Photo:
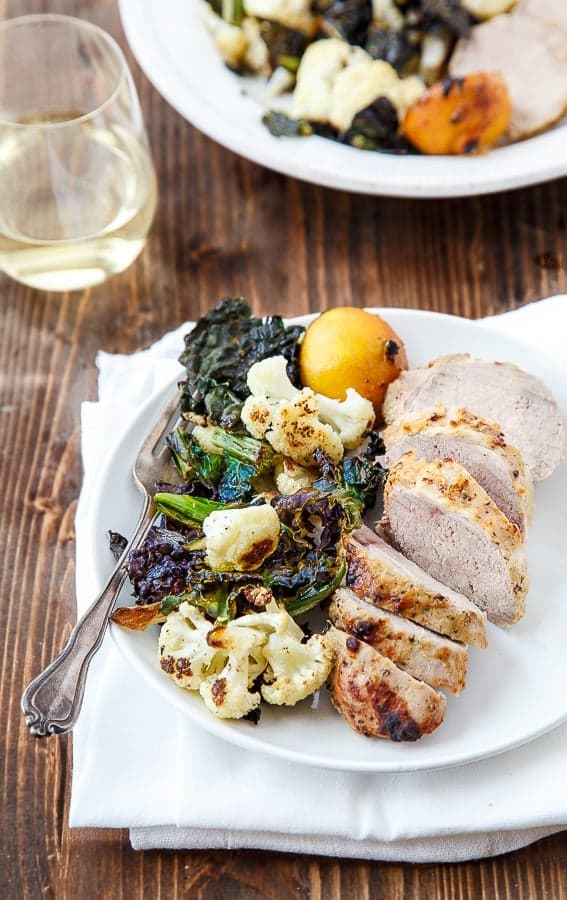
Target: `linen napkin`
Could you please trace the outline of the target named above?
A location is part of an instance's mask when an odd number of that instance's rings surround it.
[[[90,669],[82,714],[74,731],[74,762],[70,826],[128,827],[134,849],[165,848],[250,848],[392,861],[449,862],[499,854],[518,848],[567,827],[567,725],[519,749],[467,766],[430,772],[391,774],[365,774],[325,771],[293,764],[232,746],[201,730],[182,714],[173,710],[137,676],[107,636]],[[82,406],[82,447],[85,475],[76,518],[77,596],[79,614],[91,603],[95,581],[87,538],[87,524],[103,462],[143,402],[181,371],[176,361],[186,324],[147,350],[128,357],[99,353],[99,401]],[[547,359],[565,367],[564,336],[567,332],[567,296],[558,296],[491,319],[491,328],[540,345],[545,337]]]

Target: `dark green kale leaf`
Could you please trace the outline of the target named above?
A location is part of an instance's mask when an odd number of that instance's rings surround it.
[[[341,462],[335,465],[318,449],[315,455],[320,471],[320,476],[313,484],[314,488],[329,496],[335,497],[344,510],[347,530],[352,530],[360,526],[364,512],[375,505],[382,489],[387,471],[376,457],[384,450],[382,441],[377,432],[373,432],[365,452],[356,456],[345,456]]]
[[[337,37],[356,45],[364,46],[366,42],[368,29],[373,17],[372,4],[371,0],[337,0],[324,12],[324,31],[331,37]]]
[[[264,585],[270,588],[278,600],[283,601],[291,615],[299,615],[318,605],[338,587],[345,573],[344,558],[341,538],[346,521],[345,512],[339,501],[333,496],[326,496],[315,490],[297,491],[289,497],[279,496],[272,501],[282,524],[279,543],[275,552],[268,558],[262,571]]]
[[[299,66],[303,54],[311,39],[303,33],[276,22],[264,20],[259,23],[261,36],[268,49],[270,65],[272,70],[280,66],[295,74]]]
[[[246,382],[247,373],[253,363],[274,355],[284,355],[288,361],[288,375],[294,384],[299,385],[298,364],[299,347],[297,342],[305,329],[301,326],[286,326],[279,315],[262,319],[254,317],[245,300],[226,298],[200,319],[193,330],[185,338],[185,349],[180,358],[187,371],[181,397],[181,408],[183,412],[207,416],[209,420],[226,428],[233,429],[239,425],[241,407],[249,392]]]
[[[176,466],[184,483],[183,493],[203,494],[208,498],[226,503],[246,503],[261,487],[260,479],[274,470],[275,456],[273,449],[266,441],[254,439],[248,435],[228,432],[217,426],[209,426],[205,431],[207,438],[207,447],[212,446],[215,452],[205,452],[194,435],[178,427],[169,435],[167,440]]]
[[[417,71],[420,63],[422,33],[413,29],[405,27],[397,31],[391,30],[378,25],[371,25],[367,37],[365,48],[374,59],[386,61],[395,68],[400,75],[407,75]]]
[[[298,137],[309,136],[313,134],[313,126],[306,120],[295,120],[280,112],[269,110],[262,116],[262,122],[274,137]]]
[[[398,115],[395,107],[387,97],[381,96],[363,110],[356,113],[350,126],[344,137],[346,142],[364,149],[378,150],[383,148],[394,147],[399,144],[400,138],[398,131],[399,127]]]
[[[118,561],[121,557],[128,544],[128,539],[119,533],[110,530],[108,531],[109,547],[111,552],[115,560]]]
[[[437,22],[442,22],[446,24],[457,37],[466,37],[470,34],[471,21],[471,17],[462,5],[459,0],[421,0],[421,6],[424,18],[427,25]]]

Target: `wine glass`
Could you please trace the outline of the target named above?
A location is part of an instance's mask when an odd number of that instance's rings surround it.
[[[24,16],[0,22],[0,270],[28,286],[55,291],[82,289],[104,281],[110,275],[124,270],[141,252],[154,215],[156,203],[156,181],[137,94],[124,55],[115,40],[95,25],[72,17],[46,14]]]

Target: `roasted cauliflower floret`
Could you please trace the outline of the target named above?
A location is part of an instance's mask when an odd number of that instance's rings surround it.
[[[342,40],[333,38],[314,42],[308,47],[303,55],[297,74],[296,88],[293,95],[292,117],[296,119],[306,119],[319,122],[328,122],[332,105],[332,91],[336,75],[352,62],[370,59],[369,55],[361,47],[354,47]]]
[[[489,19],[497,15],[508,12],[515,4],[517,0],[461,0],[461,5],[469,12],[478,19]]]
[[[315,634],[306,641],[301,629],[285,609],[272,600],[267,606],[264,612],[243,617],[242,621],[249,627],[264,631],[267,639],[262,649],[268,666],[264,673],[264,683],[261,689],[262,697],[270,704],[292,706],[308,696],[323,685],[329,675],[334,658],[334,652],[331,642],[323,635]]]
[[[259,74],[269,75],[271,70],[268,48],[262,36],[259,23],[253,18],[245,18],[242,23],[242,30],[247,42],[247,46],[244,58],[244,63],[247,68]]]
[[[311,0],[244,0],[244,9],[249,16],[254,16],[260,19],[267,19],[304,33],[311,36],[317,28],[317,21],[311,10],[312,5]]]
[[[178,611],[170,614],[162,628],[159,644],[160,667],[181,687],[199,692],[209,710],[219,718],[241,718],[259,707],[262,697],[269,703],[280,705],[294,705],[320,687],[328,677],[333,659],[332,646],[324,636],[315,635],[303,643],[303,632],[284,608],[271,601],[263,612],[244,615],[221,627],[214,627],[199,609],[186,602],[181,603]],[[267,682],[259,692],[250,689],[264,672]]]
[[[332,91],[329,122],[340,131],[347,131],[356,113],[364,109],[380,97],[385,97],[391,101],[401,120],[407,108],[421,96],[425,89],[424,83],[416,75],[401,79],[390,64],[382,60],[373,60],[369,55],[367,60],[351,65],[341,71],[336,77]]]
[[[275,479],[277,488],[280,494],[285,496],[289,496],[295,493],[299,490],[309,489],[314,479],[313,472],[299,465],[287,457],[283,457],[281,461],[276,464],[275,473]]]
[[[253,692],[249,689],[266,666],[263,650],[265,639],[262,633],[246,626],[245,619],[236,620],[223,627],[212,630],[207,639],[219,652],[226,655],[225,665],[219,673],[202,682],[199,691],[208,709],[220,718],[231,718],[236,719],[248,714],[259,705],[261,698],[258,692]]]
[[[200,6],[200,14],[205,26],[209,32],[218,51],[229,66],[236,69],[244,62],[248,47],[248,39],[240,27],[228,23],[214,12],[208,3],[203,2]]]
[[[252,365],[247,373],[247,385],[252,395],[265,396],[278,400],[294,400],[299,391],[292,383],[287,374],[287,362],[284,356],[279,355],[264,359]]]
[[[342,458],[344,448],[353,449],[360,445],[364,436],[373,427],[375,416],[373,405],[352,388],[347,390],[345,400],[341,401],[317,394],[305,387],[302,392],[294,387],[287,375],[285,357],[271,357],[254,364],[249,370],[247,381],[252,397],[247,399],[242,412],[242,420],[251,434],[256,437],[265,437],[277,451],[287,456],[300,465],[308,466],[313,464],[312,452],[319,445],[335,463]]]
[[[401,30],[404,24],[404,18],[400,10],[395,4],[394,0],[372,0],[373,14],[373,19],[375,23],[390,30],[395,31]]]
[[[179,611],[170,614],[162,627],[159,643],[160,665],[162,670],[173,678],[179,686],[196,692],[205,678],[218,673],[223,669],[226,660],[207,641],[207,636],[213,626],[198,609],[187,602],[180,604]]]
[[[179,686],[199,692],[210,711],[220,718],[241,718],[257,707],[261,701],[260,692],[252,692],[250,688],[256,679],[265,669],[267,662],[263,654],[263,647],[266,642],[266,634],[260,630],[245,627],[245,619],[236,620],[216,629],[196,607],[185,601],[179,606],[179,611],[170,614],[162,628],[159,643],[160,665],[163,671],[174,679]]]
[[[251,396],[246,400],[241,413],[241,419],[252,436],[265,438],[277,452],[289,457],[300,465],[307,467],[314,464],[314,452],[319,447],[335,463],[339,462],[343,455],[343,446],[339,436],[331,426],[323,424],[318,417],[319,409],[315,394],[307,388],[297,393],[294,401],[282,400],[271,400],[264,396]]]
[[[203,523],[203,529],[206,539],[206,554],[208,563],[212,569],[220,571],[252,571],[260,567],[266,558],[274,552],[278,544],[280,531],[280,521],[274,508],[268,504],[241,508],[215,511],[207,516]]]
[[[375,415],[372,403],[360,395],[354,388],[347,388],[345,400],[341,401],[320,394],[316,394],[319,405],[319,417],[323,422],[332,426],[338,433],[342,443],[346,449],[355,449],[360,445],[365,435],[371,430],[375,420]]]
[[[234,69],[239,69],[243,67],[259,74],[269,75],[270,71],[269,55],[267,46],[262,37],[258,22],[253,18],[244,18],[240,26],[231,24],[216,14],[207,2],[203,2],[200,7],[200,14],[205,26],[211,35],[216,48],[227,64]]]
[[[330,39],[315,42],[308,47],[302,59],[297,75],[297,84],[293,97],[292,116],[297,119],[307,119],[311,121],[328,122],[343,133],[349,128],[355,115],[382,96],[388,98],[395,107],[401,120],[407,109],[424,91],[425,85],[416,75],[401,79],[390,64],[382,60],[374,60],[363,48],[350,46],[347,42],[336,39]]]
[[[303,643],[304,635],[300,628],[290,616],[282,613],[276,630],[268,636],[264,651],[268,664],[268,668],[264,676],[266,682],[261,689],[262,696],[269,704],[292,706],[304,699],[323,685],[330,673],[334,656],[332,646],[323,635],[316,634]]]

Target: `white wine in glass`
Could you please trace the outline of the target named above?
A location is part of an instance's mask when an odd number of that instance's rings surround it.
[[[156,207],[156,181],[136,92],[125,60],[118,45],[103,31],[83,21],[63,16],[42,15],[6,20],[0,27],[0,268],[14,279],[36,288],[61,291],[81,289],[104,281],[108,276],[124,270],[142,250]]]

